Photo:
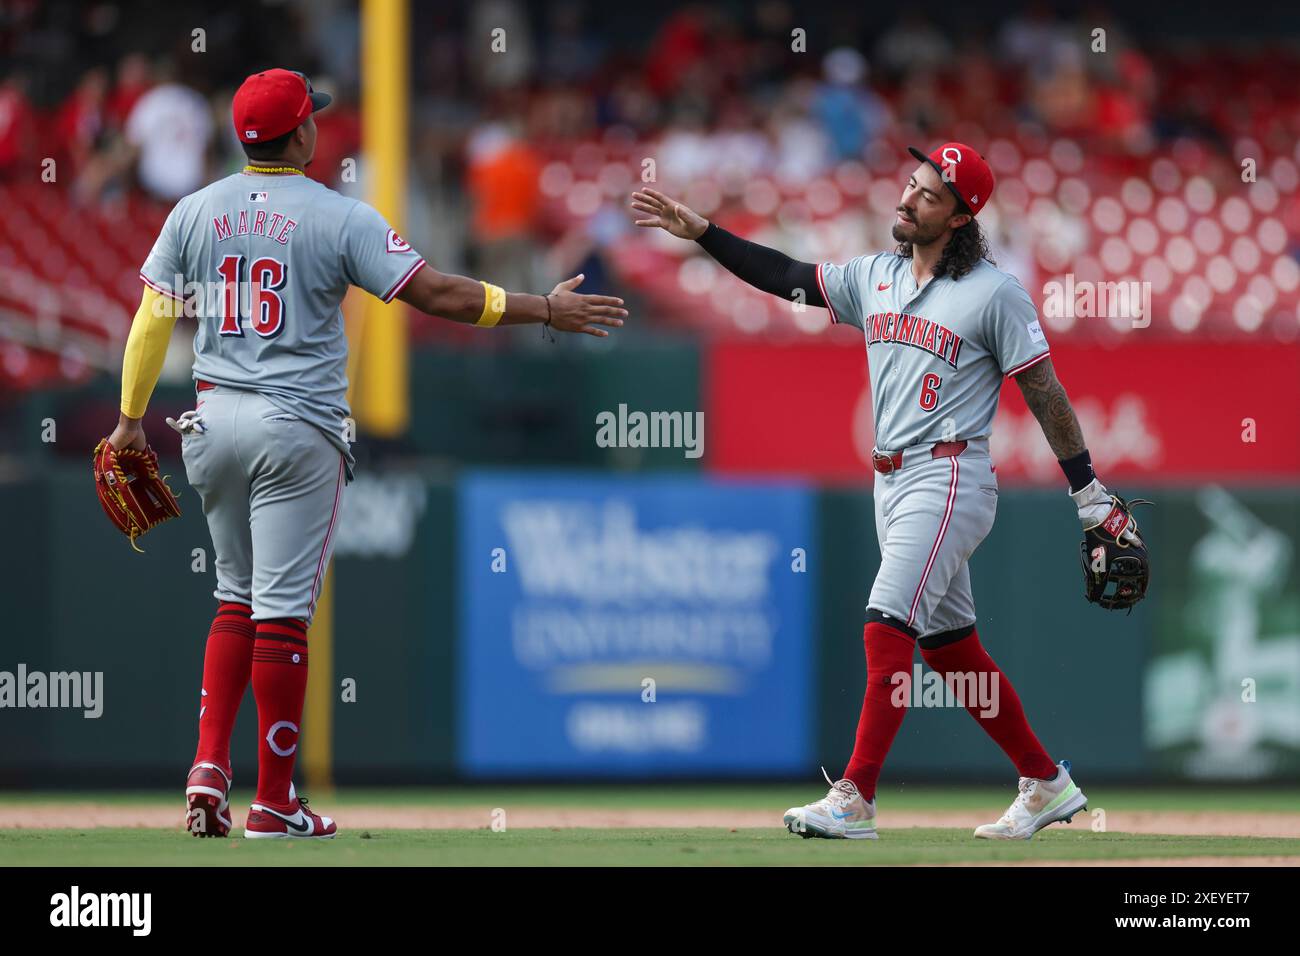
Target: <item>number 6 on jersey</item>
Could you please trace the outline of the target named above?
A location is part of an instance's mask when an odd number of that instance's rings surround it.
[[[272,257],[260,257],[249,266],[248,275],[251,279],[247,298],[252,329],[263,338],[275,338],[283,329],[285,316],[284,301],[277,291],[284,288],[287,282],[287,265]],[[241,304],[246,298],[240,287],[247,277],[240,274],[246,257],[232,254],[223,259],[217,269],[223,283],[221,321],[219,333],[224,336],[243,336]]]
[[[937,390],[942,385],[942,379],[934,373],[927,373],[923,377],[919,399],[919,405],[925,412],[933,411],[937,406],[939,399]]]

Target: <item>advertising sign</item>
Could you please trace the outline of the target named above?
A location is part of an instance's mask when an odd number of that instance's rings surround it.
[[[772,773],[807,769],[812,669],[810,631],[812,500],[804,487],[668,477],[635,478],[533,473],[469,475],[460,487],[459,761],[471,775],[710,775],[739,772]]]

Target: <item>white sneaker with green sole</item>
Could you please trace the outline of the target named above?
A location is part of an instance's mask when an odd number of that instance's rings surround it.
[[[864,800],[853,782],[847,779],[832,782],[823,767],[823,774],[831,787],[826,797],[811,804],[786,810],[783,822],[789,831],[804,838],[815,837],[837,839],[878,839],[875,824],[876,810],[875,801]]]
[[[1058,775],[1052,780],[1020,777],[1018,796],[1004,815],[995,823],[981,825],[973,832],[977,838],[994,839],[1031,839],[1036,832],[1054,822],[1063,821],[1069,823],[1075,813],[1086,808],[1087,798],[1070,777],[1070,761],[1062,760],[1058,765]]]

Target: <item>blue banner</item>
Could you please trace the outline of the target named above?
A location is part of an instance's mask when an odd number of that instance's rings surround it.
[[[771,773],[807,771],[811,740],[811,579],[806,563],[813,550],[813,498],[805,486],[682,478],[529,472],[467,475],[460,485],[459,763],[466,774],[619,776],[670,773],[704,776],[740,772]]]

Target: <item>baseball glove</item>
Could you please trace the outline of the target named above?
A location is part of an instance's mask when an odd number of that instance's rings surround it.
[[[1097,489],[1090,503],[1094,517],[1092,524],[1084,514],[1084,507],[1079,508],[1084,521],[1084,539],[1079,546],[1087,600],[1109,610],[1125,609],[1130,611],[1146,594],[1150,578],[1149,554],[1131,510],[1134,506],[1153,503],[1142,498],[1129,502],[1117,495],[1109,494],[1099,482],[1094,482]],[[1097,505],[1110,505],[1102,517]],[[1107,591],[1112,583],[1116,586],[1113,591]]]
[[[157,454],[147,446],[143,451],[126,448],[116,451],[106,437],[97,444],[92,456],[94,477],[99,500],[110,521],[129,538],[132,548],[140,552],[135,539],[162,522],[181,515],[176,498],[160,474]]]

